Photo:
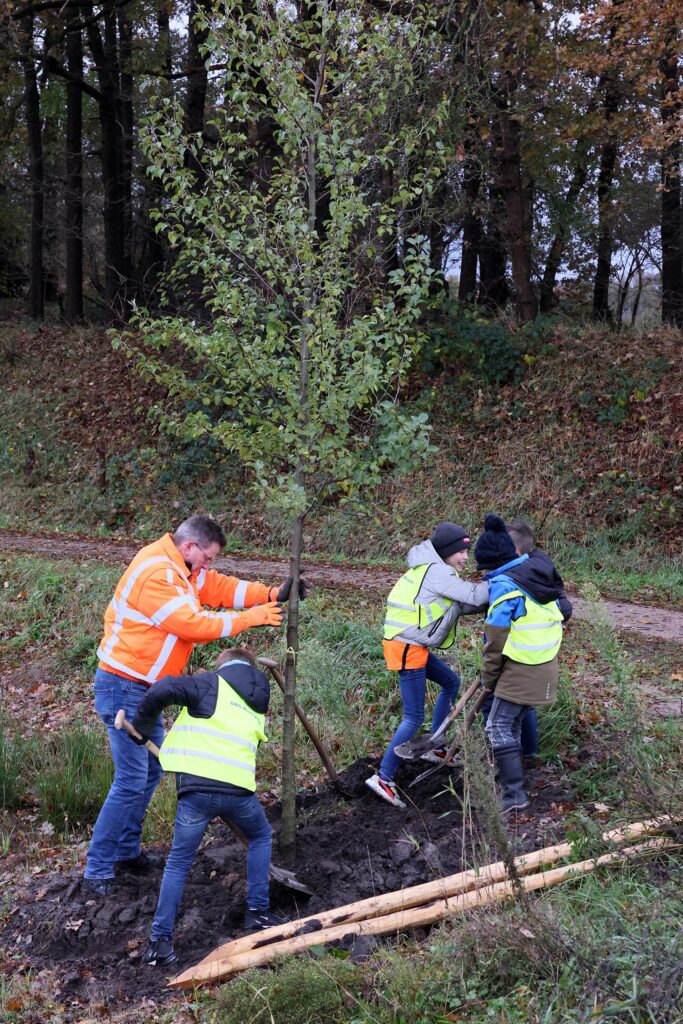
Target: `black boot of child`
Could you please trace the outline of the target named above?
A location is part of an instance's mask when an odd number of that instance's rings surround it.
[[[523,767],[520,747],[516,745],[493,750],[498,779],[501,789],[501,807],[504,814],[523,809],[529,806],[529,801],[523,786]]]

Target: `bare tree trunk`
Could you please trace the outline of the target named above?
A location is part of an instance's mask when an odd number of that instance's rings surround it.
[[[557,276],[567,242],[570,236],[572,214],[575,203],[587,179],[590,150],[590,146],[583,142],[576,145],[576,161],[574,173],[563,202],[564,209],[557,229],[549,249],[540,290],[540,313],[548,313],[554,308],[555,302],[554,293]]]
[[[481,219],[476,210],[476,206],[482,183],[482,167],[472,130],[465,134],[465,143],[466,156],[463,171],[463,190],[465,197],[465,212],[462,236],[460,275],[458,297],[461,302],[468,301],[473,302],[476,296],[477,270],[483,233]]]
[[[103,216],[105,247],[105,296],[114,316],[125,317],[128,277],[125,256],[125,193],[123,185],[123,143],[120,118],[118,61],[116,53],[116,17],[111,8],[104,15],[104,42],[94,15],[92,2],[82,8],[87,24],[88,41],[97,71],[100,93],[99,106],[102,146],[102,174],[104,194],[104,207]]]
[[[662,321],[683,328],[683,247],[681,235],[682,222],[681,209],[681,153],[680,120],[683,103],[680,90],[679,71],[676,53],[676,35],[672,33],[670,44],[660,62],[661,90],[661,116],[669,142],[661,156],[661,185],[662,299]]]
[[[643,269],[639,258],[638,260],[637,272],[638,276],[638,285],[631,314],[630,323],[631,327],[635,326],[638,310],[643,288]]]
[[[290,574],[294,580],[288,605],[287,636],[287,649],[285,665],[285,686],[283,698],[283,735],[281,772],[282,794],[282,813],[279,845],[282,856],[286,863],[293,864],[296,854],[296,754],[295,750],[297,657],[299,648],[298,625],[299,599],[298,595],[303,538],[304,514],[296,517],[292,538],[290,564]],[[302,468],[297,473],[297,482],[303,485],[305,478]]]
[[[184,134],[198,134],[204,131],[205,108],[208,77],[200,47],[206,39],[207,32],[197,24],[195,19],[200,12],[207,13],[211,6],[211,0],[190,0],[188,16],[187,63],[192,72],[188,77],[184,108]],[[186,150],[184,159],[186,167],[193,169],[197,174],[200,182],[204,179],[205,175],[201,162],[196,159],[190,151]]]
[[[614,143],[609,142],[604,145],[601,155],[597,187],[598,209],[598,240],[596,254],[597,256],[593,298],[593,319],[611,323],[614,318],[609,303],[609,287],[613,249],[611,193],[617,157],[617,148]]]
[[[66,185],[65,208],[66,234],[66,291],[64,315],[67,323],[77,323],[83,320],[83,190],[82,167],[82,90],[76,82],[69,81],[66,88],[67,101],[66,150]],[[67,9],[66,41],[67,67],[69,74],[80,80],[83,76],[83,58],[81,29],[74,26],[79,19],[79,12],[71,6]]]
[[[23,26],[21,56],[24,84],[28,151],[30,167],[31,193],[31,213],[29,267],[29,282],[27,311],[30,316],[40,318],[44,317],[44,278],[43,255],[44,227],[44,170],[40,100],[33,50],[34,38],[34,14],[27,14]]]
[[[122,195],[124,262],[125,271],[128,281],[127,294],[131,291],[133,268],[133,214],[132,191],[133,151],[134,121],[132,59],[133,32],[130,12],[124,7],[118,10],[117,15],[120,75],[119,80],[119,101],[121,141],[121,171],[122,175],[121,188]]]
[[[502,113],[500,119],[502,150],[500,157],[500,176],[506,211],[505,230],[511,261],[517,315],[522,322],[533,321],[537,312],[537,302],[531,282],[532,270],[531,243],[532,225],[531,195],[530,184],[526,181],[522,166],[521,145],[521,123],[514,114]]]

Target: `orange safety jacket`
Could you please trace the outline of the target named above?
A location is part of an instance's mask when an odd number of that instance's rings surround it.
[[[151,684],[163,676],[183,674],[195,644],[236,635],[250,625],[238,611],[274,600],[278,589],[229,577],[214,570],[201,570],[190,573],[169,532],[168,533],[157,541],[143,548],[132,561],[119,582],[104,617],[104,634],[98,653],[100,668]],[[226,612],[208,611],[202,605],[232,609]]]

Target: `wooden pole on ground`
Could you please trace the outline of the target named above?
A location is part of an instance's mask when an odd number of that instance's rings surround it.
[[[207,955],[200,963],[204,964],[309,931],[320,931],[326,927],[379,916],[420,905],[435,899],[444,898],[506,879],[508,873],[505,863],[501,861],[478,868],[470,869],[414,886],[368,898],[314,915],[289,921],[281,925],[246,935],[222,945]],[[519,874],[528,874],[540,866],[554,863],[572,854],[572,844],[565,842],[527,853],[515,859],[515,868]],[[632,824],[602,833],[602,841],[607,844],[621,845],[665,828],[671,819],[663,817]]]
[[[265,965],[280,956],[294,954],[314,946],[336,941],[350,934],[375,935],[395,933],[405,930],[433,924],[455,913],[514,897],[515,889],[512,882],[508,880],[422,906],[367,920],[362,920],[326,928],[321,931],[301,935],[197,966],[169,981],[169,988],[187,989],[222,980],[244,970]],[[588,860],[526,876],[521,879],[524,889],[528,892],[550,887],[592,871],[597,867],[625,860],[643,853],[657,851],[672,845],[671,841],[665,838],[648,840],[638,845]]]
[[[189,976],[204,965],[238,955],[308,933],[315,933],[318,942],[322,931],[330,927],[347,926],[355,921],[384,916],[393,912],[401,912],[435,899],[447,899],[455,894],[503,880],[507,877],[507,870],[502,861],[477,869],[471,869],[431,882],[370,898],[238,938],[220,946],[185,974]],[[664,828],[671,820],[670,816],[632,824],[605,832],[602,837],[603,842],[619,845]],[[541,865],[553,863],[573,852],[571,844],[563,843],[525,854],[516,859],[515,864],[518,873],[530,872]]]

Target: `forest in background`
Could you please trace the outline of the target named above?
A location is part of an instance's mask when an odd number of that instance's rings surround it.
[[[383,110],[376,107],[355,142],[371,154],[379,137],[393,139],[392,160],[359,160],[362,191],[394,206],[391,233],[369,221],[356,240],[368,288],[379,287],[402,264],[410,237],[421,237],[433,270],[455,276],[458,300],[472,302],[487,316],[509,308],[522,323],[557,310],[615,324],[636,323],[643,295],[649,293],[663,322],[683,326],[683,260],[681,244],[680,131],[681,98],[679,18],[674,0],[605,0],[576,3],[530,0],[417,3],[361,0],[351,6],[359,26],[401,37],[415,31],[410,77],[398,80]],[[209,0],[106,0],[38,0],[7,3],[1,23],[0,124],[0,295],[25,298],[29,315],[41,319],[47,303],[56,303],[66,322],[128,320],[133,301],[155,310],[165,294],[161,284],[178,259],[171,239],[157,227],[168,197],[141,138],[166,101],[179,110],[186,169],[200,192],[211,167],[236,161],[223,144],[215,114],[233,118],[246,143],[237,163],[241,183],[267,195],[273,168],[287,161],[286,145],[271,116],[242,108],[225,88],[225,56],[211,51],[211,26],[227,7]],[[298,1],[274,10],[276,16],[315,26],[323,5]],[[330,54],[326,71],[337,90],[344,90],[343,57]],[[438,144],[419,133],[419,126],[438,108]],[[326,181],[318,177],[318,233],[325,233]],[[230,5],[231,17],[248,20],[258,4]],[[421,176],[431,187],[402,188],[403,178]],[[309,97],[314,81],[304,70],[298,85]],[[404,145],[411,125],[425,144]],[[258,94],[264,83],[254,71],[251,87]],[[443,289],[443,276],[434,277],[431,291]],[[178,308],[188,297],[175,294],[169,301]]]

